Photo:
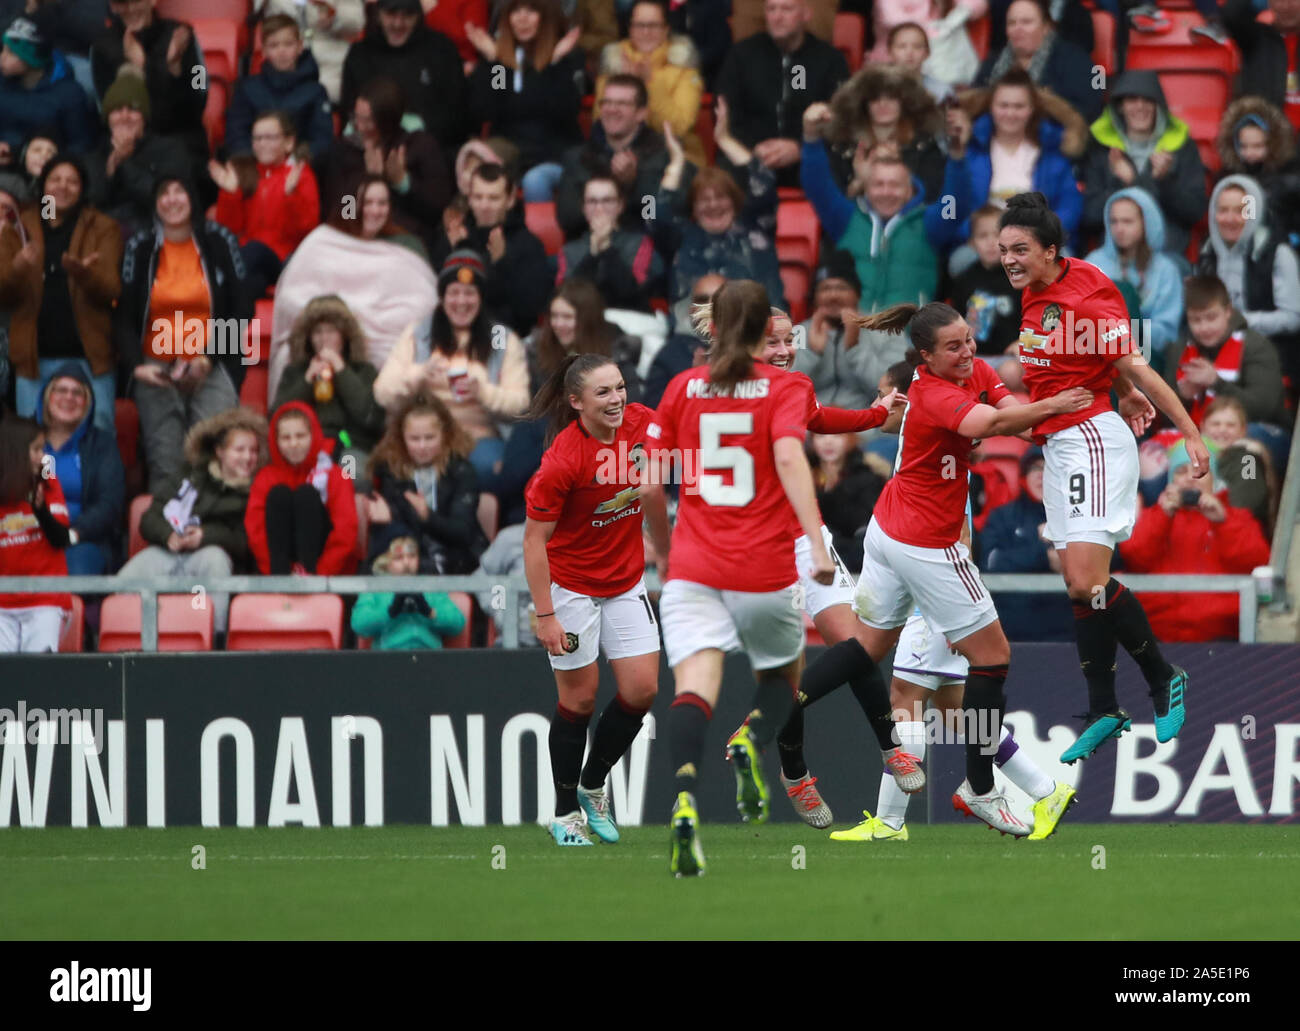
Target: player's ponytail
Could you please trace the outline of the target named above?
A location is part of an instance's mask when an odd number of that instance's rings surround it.
[[[770,316],[770,305],[766,290],[762,285],[750,280],[739,280],[726,282],[712,297],[713,345],[709,362],[711,383],[715,386],[729,389],[750,376],[754,364],[753,351],[765,338]]]
[[[941,302],[932,302],[921,307],[911,304],[899,304],[870,315],[856,315],[852,318],[864,329],[896,333],[906,330],[915,350],[920,353],[933,352],[936,332],[961,318],[960,314],[948,304]]]
[[[1065,234],[1060,218],[1053,212],[1045,195],[1037,191],[1017,194],[1008,199],[1006,208],[999,220],[999,228],[1016,227],[1024,229],[1030,233],[1044,249],[1055,246],[1059,255],[1064,242]]]
[[[592,353],[567,355],[538,391],[525,418],[531,420],[546,418],[548,422],[545,444],[549,446],[563,429],[580,416],[569,402],[570,396],[580,396],[584,388],[588,375],[597,368],[617,364],[609,356]]]

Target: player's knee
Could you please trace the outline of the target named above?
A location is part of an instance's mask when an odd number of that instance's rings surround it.
[[[619,693],[628,708],[639,711],[647,710],[652,706],[657,696],[658,690],[657,682],[630,685],[628,689]]]

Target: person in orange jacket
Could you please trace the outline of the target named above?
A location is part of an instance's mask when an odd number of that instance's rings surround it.
[[[1269,545],[1250,511],[1229,505],[1227,489],[1215,490],[1217,471],[1213,453],[1210,460],[1210,475],[1199,481],[1193,479],[1185,444],[1180,441],[1169,453],[1169,483],[1156,502],[1141,513],[1129,540],[1118,545],[1126,569],[1137,573],[1246,574],[1269,560]],[[1143,593],[1138,596],[1147,612],[1154,634],[1162,641],[1205,641],[1238,637],[1238,595],[1234,593],[1215,594]]]
[[[281,406],[272,416],[269,443],[271,462],[258,473],[252,485],[245,517],[246,536],[259,573],[277,575],[300,573],[327,575],[349,574],[356,570],[357,518],[353,483],[332,460],[329,446],[311,407],[296,400]]]

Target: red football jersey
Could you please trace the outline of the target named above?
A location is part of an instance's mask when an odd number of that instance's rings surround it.
[[[68,576],[65,552],[55,547],[44,534],[31,505],[25,501],[0,509],[0,576]],[[72,609],[71,595],[65,593],[51,594],[0,594],[0,608],[15,608],[50,606]],[[44,499],[52,517],[64,525],[70,525],[66,500],[57,479],[52,476],[42,481]]]
[[[649,431],[652,458],[678,451],[682,460],[682,485],[669,562],[669,579],[687,580],[715,588],[749,592],[779,591],[797,580],[791,534],[792,511],[776,471],[772,445],[783,436],[804,440],[808,408],[808,379],[756,361],[751,376],[723,395],[714,391],[707,366],[686,370],[670,381]]]
[[[558,524],[547,546],[552,582],[572,591],[592,597],[612,597],[632,589],[644,574],[645,562],[642,532],[641,472],[645,465],[646,431],[655,413],[644,405],[627,404],[623,422],[611,444],[594,439],[577,419],[558,434],[526,488],[526,515],[533,520]]]
[[[986,363],[976,360],[970,377],[963,386],[936,376],[924,365],[919,365],[909,392],[907,410],[902,424],[894,476],[888,481],[874,509],[874,518],[889,537],[905,544],[929,548],[945,548],[957,542],[966,515],[969,457],[974,442],[956,431],[976,403],[995,405],[1011,393]]]
[[[1094,404],[1079,412],[1050,416],[1034,428],[1035,439],[1041,444],[1053,432],[1082,422],[1111,409],[1109,396],[1116,373],[1113,361],[1137,350],[1132,337],[1127,307],[1116,285],[1096,266],[1076,258],[1064,259],[1064,270],[1055,282],[1037,293],[1029,288],[1022,291],[1020,349],[1025,385],[1032,401],[1045,400],[1070,387],[1084,387],[1094,390]]]

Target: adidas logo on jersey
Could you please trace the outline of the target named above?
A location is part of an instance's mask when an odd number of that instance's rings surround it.
[[[1075,506],[1072,509],[1069,515],[1070,518],[1081,517],[1082,513],[1079,507]]]

